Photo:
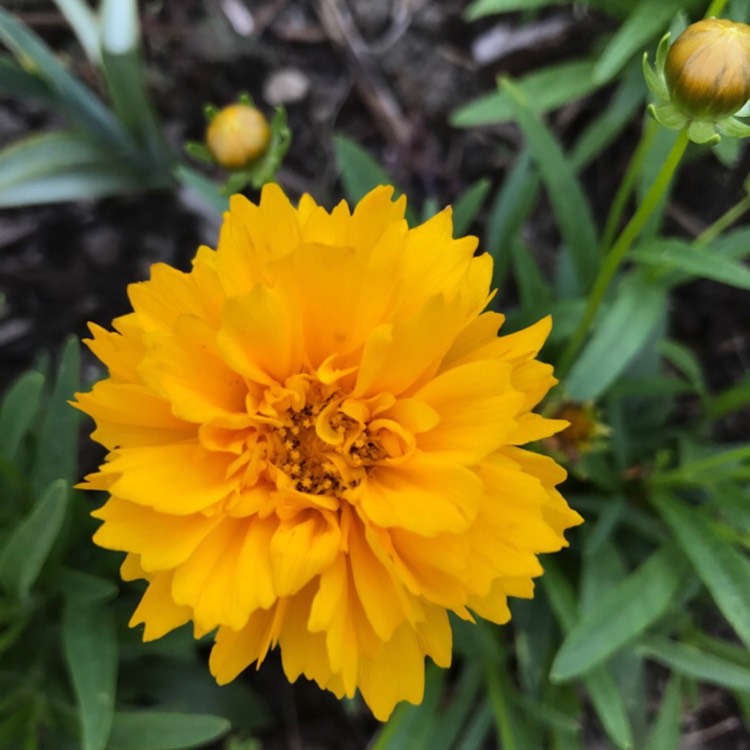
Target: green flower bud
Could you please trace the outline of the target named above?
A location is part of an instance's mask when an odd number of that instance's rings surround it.
[[[664,67],[664,74],[672,103],[687,117],[692,119],[717,121],[735,113],[750,99],[750,25],[722,19],[709,18],[690,25],[668,50]]]

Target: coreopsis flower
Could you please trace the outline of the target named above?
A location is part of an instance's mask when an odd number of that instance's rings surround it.
[[[553,460],[520,447],[562,429],[566,422],[542,418],[531,411],[555,382],[551,367],[535,359],[550,329],[549,317],[520,332],[498,338],[502,315],[486,311],[493,262],[487,254],[475,257],[476,238],[453,239],[450,208],[412,230],[404,221],[405,199],[392,201],[392,188],[375,188],[351,211],[343,201],[330,214],[305,194],[295,209],[277,186],[269,184],[257,205],[234,195],[215,250],[201,246],[188,274],[157,263],[148,281],[129,286],[133,312],[115,320],[113,333],[92,324],[91,350],[109,367],[109,377],[77,397],[77,406],[96,420],[95,438],[109,450],[106,462],[81,485],[111,495],[94,515],[103,522],[94,539],[100,546],[126,552],[122,577],[149,582],[130,625],[145,624],[144,640],[152,640],[191,620],[197,637],[216,631],[209,666],[218,683],[227,683],[278,645],[288,679],[304,675],[341,697],[360,692],[376,717],[385,721],[398,701],[420,702],[423,692],[425,654],[445,668],[451,662],[450,612],[470,621],[475,615],[500,624],[511,618],[506,597],[532,597],[533,578],[543,573],[537,555],[565,547],[564,530],[582,521],[554,488],[566,474]]]
[[[736,118],[746,114],[744,107],[750,98],[750,25],[724,19],[706,18],[689,26],[670,47],[668,35],[664,37],[657,52],[656,70],[651,69],[644,55],[644,72],[648,85],[658,102],[649,108],[653,116],[663,125],[677,129],[687,128],[689,137],[697,143],[717,142],[721,134],[746,138],[750,133],[750,126]]]

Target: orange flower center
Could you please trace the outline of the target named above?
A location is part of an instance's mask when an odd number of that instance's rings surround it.
[[[290,408],[285,412],[283,424],[273,427],[268,438],[268,461],[289,477],[297,490],[309,494],[338,496],[346,490],[356,487],[374,464],[386,458],[388,454],[377,436],[372,434],[368,426],[343,412],[345,399],[335,392],[320,400],[314,388],[307,393],[307,403],[301,408]]]

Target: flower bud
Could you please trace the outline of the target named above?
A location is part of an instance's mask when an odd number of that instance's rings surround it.
[[[664,68],[664,74],[672,102],[688,118],[716,121],[735,113],[750,99],[750,25],[722,19],[709,18],[690,25],[669,49]]]
[[[206,133],[206,144],[211,154],[217,163],[227,169],[237,169],[247,166],[265,152],[269,144],[271,134],[267,120],[259,110],[246,104],[239,103],[225,107],[216,114],[209,124]]]

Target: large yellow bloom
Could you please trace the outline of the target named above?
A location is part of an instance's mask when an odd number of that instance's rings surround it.
[[[92,325],[91,349],[109,367],[110,377],[77,397],[77,405],[98,423],[93,436],[109,450],[106,463],[82,485],[112,495],[95,516],[104,522],[94,537],[99,546],[128,552],[121,572],[125,579],[145,578],[149,584],[130,624],[145,624],[144,638],[150,641],[191,620],[198,635],[217,629],[209,667],[220,684],[228,682],[278,644],[288,679],[304,675],[341,697],[359,691],[378,719],[387,719],[397,702],[422,700],[425,654],[444,667],[451,661],[450,611],[467,620],[475,614],[500,624],[510,619],[506,596],[531,597],[534,577],[543,573],[536,554],[564,547],[563,530],[582,521],[554,489],[566,473],[550,459],[517,447],[559,431],[566,423],[542,418],[530,411],[555,382],[551,367],[534,359],[549,331],[549,318],[513,335],[496,337],[503,316],[486,311],[492,263],[487,254],[475,258],[476,238],[453,239],[450,208],[411,231],[404,220],[405,199],[393,202],[391,188],[375,188],[351,212],[343,201],[330,214],[305,195],[295,209],[277,186],[267,185],[257,206],[240,196],[232,198],[216,251],[201,247],[188,274],[157,263],[149,280],[129,287],[133,312],[114,321],[114,333]]]

